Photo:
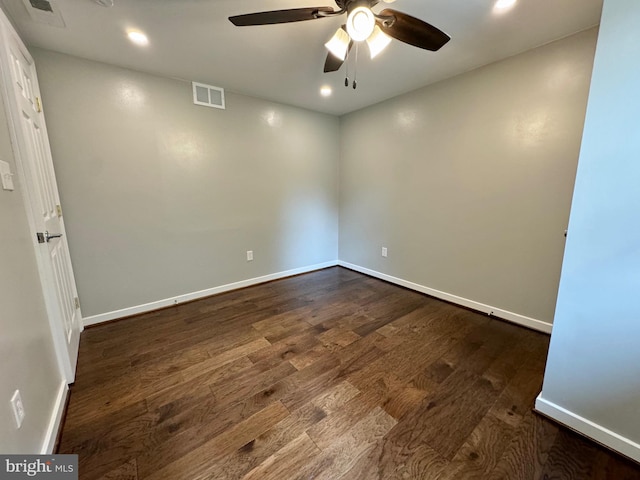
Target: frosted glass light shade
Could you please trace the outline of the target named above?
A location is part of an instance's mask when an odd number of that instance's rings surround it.
[[[334,56],[343,61],[345,60],[349,45],[350,41],[350,38],[348,34],[343,28],[339,28],[334,35],[325,45],[325,46]]]
[[[382,31],[377,24],[374,29],[372,34],[366,40],[369,47],[371,59],[375,58],[381,52],[388,46],[392,39],[386,34]]]

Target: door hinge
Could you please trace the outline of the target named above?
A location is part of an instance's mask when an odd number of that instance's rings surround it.
[[[36,109],[39,114],[42,111],[41,104],[39,97],[36,97],[35,99],[36,105]]]
[[[74,297],[74,300],[75,308],[78,309],[80,308],[80,304],[79,299],[78,297]]]
[[[62,217],[62,210],[61,205],[56,205],[56,209],[57,215],[58,217]]]

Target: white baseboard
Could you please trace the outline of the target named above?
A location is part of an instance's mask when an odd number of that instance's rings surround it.
[[[83,318],[84,326],[94,325],[104,322],[151,311],[161,308],[221,293],[262,283],[338,265],[362,273],[453,303],[460,305],[545,333],[551,333],[552,324],[494,307],[398,278],[343,261],[332,261],[276,273],[181,295],[152,302]]]
[[[237,282],[190,293],[180,295],[136,306],[126,308],[91,316],[83,318],[83,322],[84,326],[93,325],[108,321],[126,317],[159,309],[165,307],[182,303],[238,289],[287,277],[335,266],[338,266],[338,260],[323,263],[280,272]]]
[[[637,462],[640,462],[640,444],[639,444],[608,429],[543,398],[541,395],[536,398],[535,411],[554,420],[627,457]]]
[[[338,265],[371,276],[429,295],[434,297],[497,317],[540,332],[550,334],[552,329],[552,324],[481,303],[451,294],[398,278],[343,261],[338,261]]]
[[[62,380],[55,401],[54,407],[45,435],[41,449],[41,454],[52,454],[55,447],[55,444],[60,428],[64,412],[68,390],[69,388],[66,381]]]

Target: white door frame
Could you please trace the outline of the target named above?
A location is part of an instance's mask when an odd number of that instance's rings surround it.
[[[23,128],[18,120],[20,114],[15,101],[15,92],[11,87],[13,82],[10,70],[10,61],[4,47],[0,47],[0,91],[7,116],[10,135],[20,187],[25,204],[25,211],[27,218],[43,293],[56,356],[60,373],[67,383],[73,383],[75,376],[75,363],[70,365],[64,326],[60,320],[60,314],[54,310],[59,307],[51,297],[52,285],[44,263],[47,253],[36,240],[38,229],[38,223],[34,217],[34,200],[29,189],[25,167],[28,150],[25,146]],[[17,41],[25,57],[33,61],[32,57],[1,8],[0,9],[0,39],[3,43],[13,36]],[[82,317],[79,311],[79,328],[83,331]],[[43,129],[46,134],[46,127],[43,121]]]

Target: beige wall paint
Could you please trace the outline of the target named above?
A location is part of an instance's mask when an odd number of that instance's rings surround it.
[[[0,304],[2,308],[0,315],[0,453],[40,453],[47,428],[55,406],[56,395],[62,382],[62,377],[59,373],[38,275],[33,240],[30,235],[22,192],[22,179],[17,174],[9,135],[8,124],[3,103],[0,96],[0,159],[9,163],[14,174],[15,190],[11,192],[0,189],[0,217],[2,224],[0,231]],[[15,425],[9,399],[17,388],[21,391],[26,414],[22,427],[18,430]]]
[[[552,322],[565,240],[563,234],[567,224],[597,34],[593,29],[342,117],[341,124],[340,205],[340,260],[545,322]],[[381,246],[388,246],[388,259],[381,258]]]
[[[99,314],[282,271],[337,260],[337,174],[339,122],[338,118],[240,95],[228,94],[226,111],[193,105],[190,82],[163,78],[33,48],[36,61],[75,273],[84,316]],[[254,262],[246,262],[246,250],[254,250]]]

